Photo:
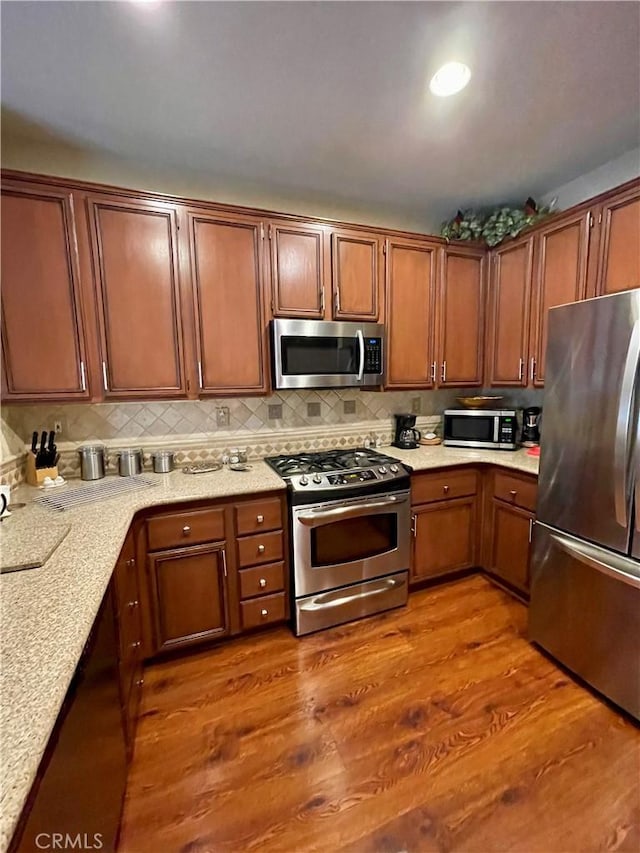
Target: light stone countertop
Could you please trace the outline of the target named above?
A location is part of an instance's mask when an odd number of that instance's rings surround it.
[[[13,502],[24,501],[29,505],[15,512],[22,514],[21,524],[29,516],[32,532],[53,519],[69,523],[71,530],[44,567],[0,575],[0,700],[0,763],[2,775],[0,797],[0,851],[6,851],[69,685],[101,603],[133,516],[140,510],[160,505],[283,490],[284,482],[263,462],[253,462],[250,472],[221,471],[190,476],[178,471],[156,476],[159,485],[60,513],[31,503],[40,490],[23,485],[12,496]],[[379,449],[419,471],[472,463],[494,464],[536,475],[539,461],[524,452],[472,451],[435,446],[406,451],[387,446]]]
[[[27,501],[27,507],[15,510],[14,517],[21,516],[21,525],[30,520],[31,535],[36,537],[39,526],[64,520],[72,529],[43,567],[0,575],[0,850],[4,852],[8,846],[68,688],[110,579],[133,516],[140,510],[158,505],[283,490],[286,484],[263,462],[251,462],[251,471],[233,472],[228,470],[188,476],[179,471],[153,476],[159,482],[156,486],[62,512],[30,503],[42,491],[30,486],[20,486],[12,496],[12,502]]]

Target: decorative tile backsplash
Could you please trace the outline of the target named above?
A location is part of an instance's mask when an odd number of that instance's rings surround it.
[[[455,405],[455,397],[465,392],[461,389],[441,391],[374,392],[340,389],[332,390],[278,392],[266,397],[224,398],[196,401],[177,401],[8,406],[2,408],[3,458],[0,475],[13,484],[21,479],[25,445],[33,432],[52,428],[59,422],[62,428],[57,443],[61,453],[60,470],[63,476],[78,476],[77,446],[89,442],[102,442],[111,452],[119,447],[142,446],[147,452],[161,446],[176,450],[176,463],[219,457],[233,447],[246,446],[251,459],[267,455],[340,446],[358,446],[370,435],[384,445],[391,441],[394,413],[413,412],[419,416],[418,426],[423,429],[438,429],[443,409]],[[503,405],[541,404],[541,392],[518,391],[509,394]],[[112,453],[110,470],[114,470],[116,460]]]

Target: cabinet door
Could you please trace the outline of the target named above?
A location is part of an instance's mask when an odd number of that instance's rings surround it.
[[[590,231],[590,211],[555,222],[538,231],[535,238],[535,265],[534,310],[531,345],[528,368],[530,382],[539,387],[544,386],[548,314],[549,309],[555,306],[584,299],[586,295],[587,269],[587,259]]]
[[[600,237],[596,289],[596,295],[605,295],[640,287],[640,184],[621,193],[603,205],[599,213],[600,227]]]
[[[325,232],[321,227],[294,223],[272,223],[269,227],[269,236],[271,252],[272,304],[273,315],[277,317],[306,318],[321,319],[325,317]]]
[[[483,382],[485,275],[486,252],[482,250],[470,251],[454,248],[443,248],[440,253],[440,277],[438,299],[438,329],[437,380],[439,387],[482,386]]]
[[[226,578],[226,556],[223,543],[218,543],[155,553],[148,558],[153,592],[153,603],[156,639],[156,651],[165,651],[175,647],[194,644],[226,635],[229,631],[229,623]]]
[[[494,498],[491,502],[491,521],[488,571],[496,575],[523,592],[529,592],[529,560],[533,514],[524,510],[504,504]]]
[[[188,217],[191,257],[191,269],[194,292],[200,386],[202,391],[219,394],[265,392],[267,388],[267,374],[263,303],[262,224],[250,218],[217,217],[207,213],[191,212]]]
[[[380,262],[380,242],[377,236],[344,231],[336,232],[331,235],[332,247],[333,318],[343,320],[361,320],[375,323],[379,318]]]
[[[436,269],[436,248],[426,243],[386,240],[386,262],[387,372],[386,387],[391,388],[432,388],[435,365],[433,358],[434,350],[434,312]]]
[[[414,536],[411,575],[413,581],[418,581],[434,577],[454,571],[474,567],[477,563],[476,498],[456,499],[413,508],[413,532]]]
[[[2,397],[6,400],[58,400],[87,398],[85,348],[80,299],[80,284],[72,196],[68,191],[53,189],[28,189],[7,184],[3,189],[1,210],[2,338],[3,368]]]
[[[529,339],[530,304],[532,272],[533,236],[496,250],[493,254],[490,287],[490,314],[488,382],[492,386],[527,386],[527,363]]]
[[[175,397],[185,395],[176,239],[176,215],[173,207],[91,197],[87,201],[93,245],[93,263],[98,303],[105,397]]]

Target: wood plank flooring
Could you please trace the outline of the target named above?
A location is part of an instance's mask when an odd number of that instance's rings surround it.
[[[526,641],[526,608],[478,575],[412,595],[408,608],[297,640],[284,628],[240,640],[148,669],[121,835],[120,853],[194,853],[255,851],[385,853],[442,851],[552,853],[611,850],[640,851],[640,729],[580,685]]]

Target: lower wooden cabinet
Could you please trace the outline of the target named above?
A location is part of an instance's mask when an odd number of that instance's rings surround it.
[[[454,571],[470,568],[476,565],[476,498],[455,499],[414,508],[413,523],[413,533],[414,537],[413,550],[412,580],[419,581]]]
[[[229,634],[229,617],[225,542],[174,549],[152,554],[148,557],[152,591],[152,603],[156,635],[156,651],[163,651],[212,639]]]
[[[491,546],[488,551],[489,557],[486,570],[504,580],[520,591],[528,594],[529,586],[529,564],[532,526],[534,518],[533,513],[516,507],[507,505],[496,499],[491,500]]]

